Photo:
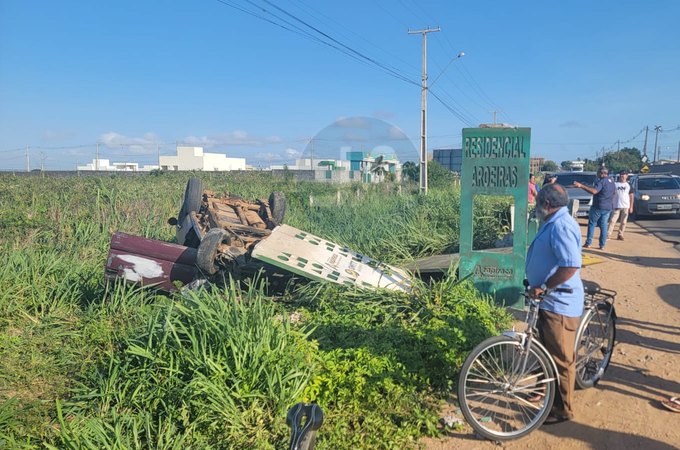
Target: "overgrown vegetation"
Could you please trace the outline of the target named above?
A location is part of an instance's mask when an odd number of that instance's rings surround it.
[[[503,327],[508,317],[469,286],[450,277],[429,286],[417,285],[412,294],[362,291],[317,284],[299,286],[277,299],[269,298],[258,280],[245,287],[231,286],[222,291],[166,296],[120,284],[105,286],[103,272],[110,234],[118,230],[171,242],[175,234],[165,221],[177,212],[188,174],[157,173],[138,177],[27,178],[0,175],[0,329],[0,448],[136,449],[284,448],[288,438],[284,412],[297,401],[318,401],[327,416],[316,446],[320,449],[417,447],[419,436],[436,433],[437,404],[452,389],[461,362],[474,344]],[[391,263],[457,249],[459,192],[452,187],[434,188],[427,197],[415,196],[409,187],[388,184],[336,186],[269,179],[267,175],[256,173],[232,175],[199,174],[208,189],[233,192],[246,198],[265,197],[273,190],[283,190],[288,197],[288,223]],[[491,244],[508,218],[502,200],[484,200],[475,223],[477,248]]]

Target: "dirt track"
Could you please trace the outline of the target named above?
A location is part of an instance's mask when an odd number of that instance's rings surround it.
[[[586,250],[590,254],[603,258],[605,262],[585,267],[582,271],[582,278],[600,283],[604,287],[617,291],[617,342],[611,364],[603,380],[594,389],[575,391],[576,417],[573,421],[544,426],[524,438],[498,445],[476,437],[470,427],[459,433],[453,432],[446,438],[438,440],[429,439],[422,442],[428,450],[455,449],[543,449],[626,449],[664,450],[680,448],[680,413],[674,413],[660,407],[659,400],[669,395],[680,396],[680,254],[671,243],[663,242],[633,223],[627,226],[625,241],[608,241],[606,251]],[[585,235],[585,222],[581,220],[582,231]],[[452,414],[453,407],[443,414]]]

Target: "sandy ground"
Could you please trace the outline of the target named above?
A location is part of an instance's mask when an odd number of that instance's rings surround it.
[[[626,231],[625,241],[610,240],[604,251],[587,249],[583,251],[602,258],[605,262],[584,267],[581,278],[597,282],[603,287],[617,291],[617,342],[611,364],[603,379],[595,388],[575,391],[576,418],[572,421],[544,426],[523,438],[498,444],[478,438],[468,425],[463,432],[452,432],[444,439],[425,439],[422,445],[429,450],[454,449],[626,449],[664,450],[680,448],[680,414],[669,411],[660,406],[659,400],[670,395],[680,396],[680,252],[670,243],[663,242],[632,222]],[[451,404],[441,415],[451,414],[462,419],[462,415],[454,413],[456,406]],[[585,222],[581,221],[582,233],[586,233]]]

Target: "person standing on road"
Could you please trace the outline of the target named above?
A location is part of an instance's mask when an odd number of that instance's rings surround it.
[[[536,182],[534,174],[530,173],[529,175],[528,194],[528,203],[532,206],[535,202],[536,197],[538,193]]]
[[[555,183],[557,180],[557,176],[553,174],[548,174],[544,179],[543,186],[547,186],[546,185]]]
[[[542,188],[537,197],[536,215],[542,223],[527,253],[526,266],[526,275],[529,285],[528,295],[532,298],[539,298],[543,295],[539,311],[538,328],[540,339],[555,361],[560,381],[559,390],[546,423],[552,423],[573,419],[573,392],[575,388],[576,372],[574,351],[576,335],[584,305],[584,288],[579,274],[582,263],[581,246],[581,232],[578,224],[567,209],[568,195],[564,187],[558,184],[548,184]]]
[[[624,240],[624,234],[629,214],[633,212],[634,191],[627,181],[629,172],[625,171],[619,174],[619,181],[615,182],[616,194],[615,206],[611,216],[608,228],[608,238],[611,238],[611,236],[617,221],[619,222],[619,226],[617,240]]]
[[[614,201],[616,193],[616,188],[614,183],[608,176],[608,171],[605,167],[600,167],[597,172],[598,180],[593,187],[587,186],[577,181],[573,185],[586,191],[593,195],[593,199],[588,218],[588,227],[586,241],[583,248],[590,248],[594,235],[596,225],[600,228],[599,245],[599,250],[604,249],[607,238],[608,220],[614,206]]]

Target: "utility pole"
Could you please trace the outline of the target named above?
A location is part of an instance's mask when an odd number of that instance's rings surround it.
[[[494,110],[495,111],[491,111],[491,112],[493,116],[493,123],[495,126],[496,122],[496,115],[498,111]]]
[[[645,128],[645,137],[643,151],[643,156],[647,156],[647,143],[649,127],[647,125]]]
[[[657,158],[657,150],[658,134],[662,127],[657,125],[654,128],[656,132],[654,148],[654,153],[653,164],[656,164]]]
[[[313,137],[311,138],[310,139],[310,150],[311,154],[310,163],[312,170],[316,170],[314,168],[314,141]]]
[[[422,73],[421,96],[421,139],[420,172],[420,193],[427,194],[428,187],[427,172],[427,42],[426,37],[428,32],[440,32],[440,27],[435,28],[429,28],[421,30],[407,30],[408,34],[422,34],[423,39],[422,60]]]
[[[617,140],[617,152],[620,151],[620,140]]]
[[[680,163],[680,140],[678,143],[678,147],[677,162]]]
[[[99,144],[97,141],[96,148],[96,152],[95,167],[95,171],[98,171],[99,169]]]

